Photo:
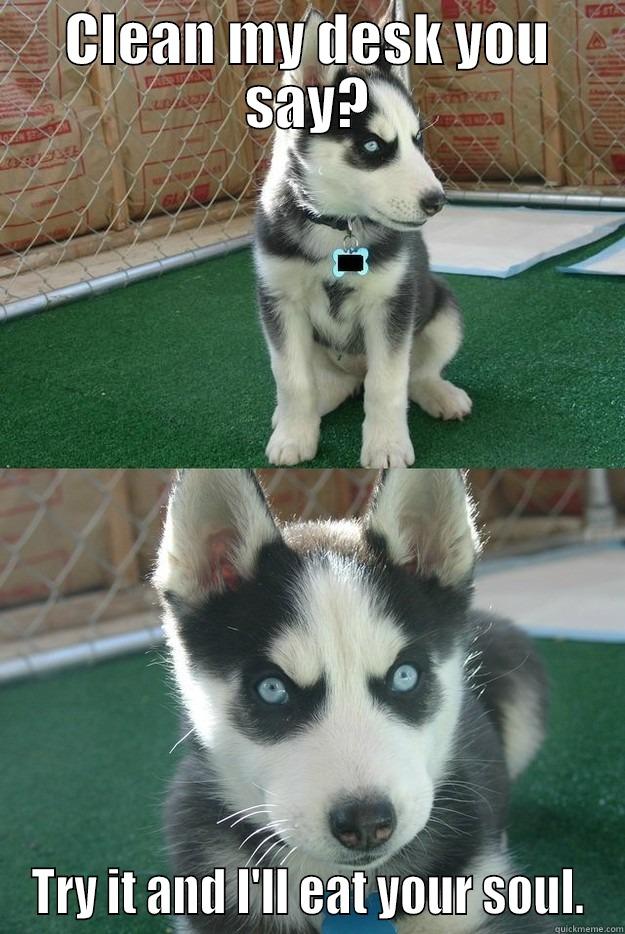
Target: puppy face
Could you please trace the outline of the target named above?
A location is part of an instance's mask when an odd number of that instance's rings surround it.
[[[258,845],[266,848],[293,847],[324,864],[371,867],[385,860],[411,840],[428,823],[437,781],[442,773],[452,745],[463,694],[464,623],[474,546],[462,483],[452,472],[394,471],[383,485],[364,523],[306,524],[277,529],[251,476],[238,472],[204,471],[184,477],[172,499],[157,580],[166,599],[168,630],[182,696],[199,737],[209,749],[222,791],[232,809],[261,806],[271,813],[269,825],[258,829]],[[421,522],[422,540],[415,534],[408,513],[424,504],[433,512]],[[435,519],[437,496],[451,515]],[[454,533],[446,548],[438,536]],[[231,544],[225,553],[220,545],[225,537]],[[183,529],[196,540],[178,537]],[[197,512],[189,519],[190,503]]]
[[[291,161],[289,174],[297,180],[300,195],[308,208],[320,214],[365,217],[392,228],[402,230],[419,227],[445,203],[443,188],[424,157],[423,123],[412,98],[406,69],[384,65],[369,68],[320,66],[318,60],[317,29],[324,19],[314,12],[306,20],[303,60],[299,69],[286,75],[285,84],[305,86],[310,84],[336,88],[330,131],[322,135],[310,134],[310,126],[288,132],[287,152]],[[342,79],[354,74],[367,81],[368,102],[364,112],[351,114],[350,127],[341,127],[338,90]],[[284,148],[277,147],[276,152],[285,152]]]
[[[350,128],[342,129],[336,122],[328,134],[316,136],[297,130],[292,143],[295,162],[299,167],[302,187],[311,208],[320,214],[367,217],[385,226],[401,230],[419,227],[445,203],[443,188],[425,159],[423,148],[423,136],[420,116],[403,85],[379,72],[368,80],[369,100],[365,112],[352,116]]]

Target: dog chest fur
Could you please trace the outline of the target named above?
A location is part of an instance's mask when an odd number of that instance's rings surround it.
[[[258,265],[261,281],[279,307],[282,316],[305,314],[310,321],[319,341],[339,351],[345,351],[355,339],[359,329],[365,326],[367,316],[380,316],[387,313],[388,304],[397,292],[408,270],[409,258],[408,250],[403,250],[364,276],[353,274],[337,280],[332,273],[332,251],[342,244],[342,236],[334,230],[319,229],[309,235],[308,239],[321,257],[316,261],[300,258],[285,258],[259,252]],[[410,315],[412,311],[408,307],[405,312]]]

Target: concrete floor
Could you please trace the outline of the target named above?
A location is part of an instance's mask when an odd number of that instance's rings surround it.
[[[619,543],[562,549],[533,556],[484,562],[479,569],[476,584],[476,605],[510,617],[536,635],[561,637],[581,640],[625,642],[625,547]]]

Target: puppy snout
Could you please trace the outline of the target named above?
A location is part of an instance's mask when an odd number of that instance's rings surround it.
[[[445,194],[441,191],[436,190],[432,190],[427,192],[420,198],[420,205],[423,212],[428,216],[432,216],[439,212],[447,202]]]
[[[370,850],[380,846],[390,839],[396,827],[396,814],[393,806],[387,798],[343,801],[330,811],[330,826],[333,836],[344,846],[353,850]]]

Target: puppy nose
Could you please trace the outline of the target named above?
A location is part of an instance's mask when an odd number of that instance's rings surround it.
[[[333,836],[349,849],[358,850],[368,850],[376,848],[388,841],[394,832],[396,824],[396,813],[389,799],[382,799],[357,800],[345,802],[338,805],[330,812],[330,825]]]
[[[421,197],[420,202],[421,207],[424,213],[429,216],[432,216],[439,212],[447,202],[447,200],[443,192],[441,191],[432,190],[427,192]]]

